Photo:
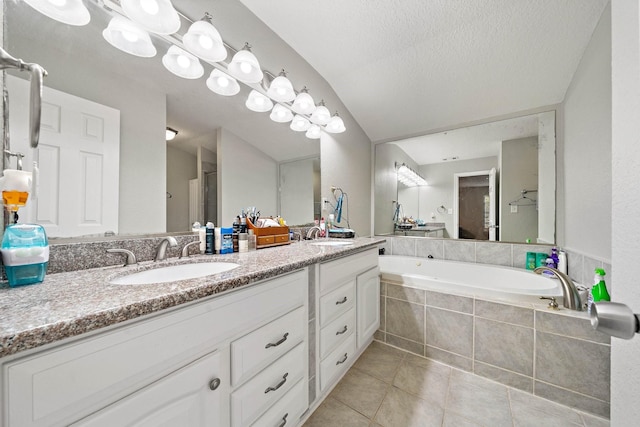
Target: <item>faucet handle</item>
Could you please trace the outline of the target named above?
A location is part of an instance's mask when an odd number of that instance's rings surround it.
[[[548,308],[552,309],[557,310],[558,308],[559,307],[555,297],[540,297],[541,300],[550,300],[549,305],[548,303]]]
[[[198,245],[199,247],[200,241],[198,240],[187,243],[184,247],[183,247],[180,255],[179,258],[188,257],[189,257],[189,249],[190,247]]]
[[[111,248],[106,250],[107,253],[118,253],[126,255],[126,261],[124,265],[124,266],[137,264],[137,260],[135,254],[131,251],[126,249],[118,248]]]

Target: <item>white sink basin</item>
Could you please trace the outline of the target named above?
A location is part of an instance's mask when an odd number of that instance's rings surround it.
[[[319,240],[321,241],[316,241],[310,244],[313,244],[311,245],[324,246],[341,246],[350,245],[354,243],[350,241],[331,241]]]
[[[175,281],[198,278],[224,272],[239,267],[239,264],[227,262],[208,262],[204,263],[197,263],[183,264],[153,269],[135,273],[113,279],[108,283],[119,285],[134,285],[171,282]]]

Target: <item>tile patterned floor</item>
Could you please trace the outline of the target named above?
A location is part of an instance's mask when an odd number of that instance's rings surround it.
[[[387,345],[374,341],[356,362],[325,400],[305,423],[304,427],[419,427],[442,426],[448,427],[559,426],[607,427],[610,422],[572,409],[431,360],[419,357]]]

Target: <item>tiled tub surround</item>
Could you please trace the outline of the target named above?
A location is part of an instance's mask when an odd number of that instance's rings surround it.
[[[550,253],[552,245],[506,243],[469,240],[460,240],[432,238],[379,236],[386,239],[386,243],[380,247],[385,247],[385,253],[391,255],[401,255],[423,257],[431,256],[436,259],[440,259],[497,265],[519,268],[525,268],[526,252],[539,252]],[[568,274],[577,283],[592,286],[595,268],[604,268],[606,272],[606,280],[608,291],[612,293],[613,283],[612,265],[608,262],[594,258],[568,250]]]
[[[419,355],[434,359],[535,395],[603,417],[609,417],[610,381],[610,338],[592,329],[586,314],[566,310],[551,311],[543,304],[512,304],[407,287],[394,282],[381,282],[381,327],[374,337],[378,340]]]
[[[6,356],[135,318],[247,285],[320,262],[342,257],[379,244],[384,240],[373,238],[357,238],[349,246],[318,246],[305,242],[259,250],[250,253],[221,255],[198,255],[182,260],[177,260],[177,248],[172,248],[175,252],[168,251],[169,260],[159,262],[146,261],[134,266],[121,267],[123,259],[116,258],[118,266],[75,271],[53,274],[49,271],[43,283],[10,289],[7,284],[0,286],[0,357]],[[203,262],[224,261],[237,263],[241,266],[230,271],[206,277],[161,284],[126,286],[108,284],[111,278],[147,269],[187,262]],[[105,247],[95,249],[101,242],[92,249],[76,248],[83,260],[90,252],[103,261]],[[109,240],[107,247],[122,247]],[[152,247],[158,239],[143,243]],[[132,245],[139,244],[134,241],[125,241]],[[62,253],[56,252],[55,257],[60,257]]]

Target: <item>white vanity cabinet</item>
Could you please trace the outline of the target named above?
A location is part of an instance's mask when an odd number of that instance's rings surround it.
[[[161,425],[200,426],[237,426],[262,425],[262,420],[286,419],[293,426],[308,406],[308,345],[306,324],[308,317],[308,270],[304,269],[223,295],[187,304],[82,337],[75,338],[25,355],[2,359],[2,417],[0,425],[8,427],[67,426],[157,426]]]
[[[322,395],[353,363],[358,354],[369,344],[379,324],[379,296],[378,255],[377,248],[374,248],[335,260],[320,264],[319,269],[319,288],[317,297],[318,317],[318,358],[319,388]]]

